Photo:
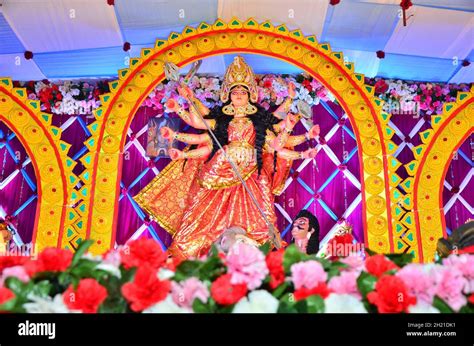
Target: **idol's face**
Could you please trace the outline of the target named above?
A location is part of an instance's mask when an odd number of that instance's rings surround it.
[[[241,86],[237,86],[231,90],[231,101],[233,106],[236,107],[242,107],[247,105],[249,101],[249,96],[248,92],[245,88]]]
[[[292,234],[295,239],[302,239],[307,238],[307,235],[309,231],[309,219],[305,217],[300,217],[294,221],[292,230]]]

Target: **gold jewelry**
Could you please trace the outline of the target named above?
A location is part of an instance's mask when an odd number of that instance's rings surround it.
[[[258,111],[257,107],[249,103],[244,107],[238,107],[236,110],[235,107],[231,104],[227,105],[222,108],[223,113],[227,115],[233,115],[241,113],[248,115],[250,115],[254,114]]]
[[[230,91],[234,86],[241,85],[247,88],[249,92],[251,102],[257,102],[258,98],[258,94],[257,85],[253,71],[250,67],[244,60],[242,56],[236,56],[233,61],[229,66],[226,71],[221,89],[221,93],[220,97],[222,102],[225,103],[229,100]]]
[[[190,119],[187,112],[182,108],[179,108],[176,113],[186,122],[190,122]]]

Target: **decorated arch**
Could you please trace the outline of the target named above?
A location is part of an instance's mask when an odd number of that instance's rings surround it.
[[[414,201],[414,213],[418,244],[418,251],[421,261],[427,262],[433,260],[435,254],[438,239],[447,236],[442,194],[447,170],[455,153],[459,147],[474,131],[474,88],[471,92],[459,93],[456,102],[445,104],[443,114],[432,118],[432,129],[420,133],[423,144],[415,148],[416,154],[419,158],[419,162],[414,163],[415,168],[413,197]]]
[[[32,162],[37,179],[38,197],[32,241],[38,251],[46,247],[71,247],[68,237],[64,232],[70,230],[74,227],[74,222],[78,219],[73,203],[70,199],[72,187],[76,184],[77,178],[72,172],[75,162],[67,156],[69,145],[60,140],[61,130],[51,124],[51,114],[41,112],[39,101],[27,99],[26,90],[22,88],[14,88],[10,78],[0,78],[0,118],[16,135],[25,149]]]
[[[96,122],[90,125],[92,136],[85,143],[91,151],[81,159],[90,174],[84,182],[88,193],[86,197],[88,208],[83,220],[87,223],[87,237],[95,240],[92,250],[97,253],[104,252],[114,244],[118,207],[119,186],[126,133],[136,111],[150,91],[165,78],[163,67],[165,61],[170,61],[181,67],[205,57],[229,53],[247,53],[263,55],[282,60],[299,67],[318,80],[334,94],[353,124],[357,141],[363,192],[362,199],[366,246],[378,252],[390,252],[394,250],[391,219],[389,171],[383,168],[390,165],[385,140],[390,138],[392,132],[387,123],[390,117],[382,111],[382,101],[374,97],[373,87],[364,84],[364,76],[354,72],[354,64],[346,62],[341,52],[332,52],[329,43],[318,43],[316,36],[304,36],[301,30],[290,31],[285,25],[275,26],[268,21],[260,23],[251,18],[245,22],[234,19],[227,23],[219,19],[214,24],[202,23],[196,28],[187,27],[180,33],[171,33],[167,40],[158,39],[154,47],[142,49],[140,58],[131,59],[129,69],[119,70],[119,79],[110,83],[111,92],[102,97],[102,106],[95,111]]]

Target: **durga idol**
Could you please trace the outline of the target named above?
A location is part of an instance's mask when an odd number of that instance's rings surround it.
[[[172,161],[134,198],[141,207],[172,235],[173,240],[168,250],[171,255],[181,258],[199,257],[205,255],[226,229],[239,226],[246,231],[249,238],[260,244],[270,241],[272,236],[280,237],[276,225],[277,221],[274,204],[274,196],[281,194],[294,159],[314,158],[317,152],[314,147],[302,152],[295,151],[293,147],[319,135],[319,126],[315,125],[304,135],[292,136],[291,132],[301,115],[289,113],[295,86],[289,84],[289,96],[273,114],[257,103],[258,96],[257,85],[253,72],[241,56],[236,56],[226,71],[220,93],[222,104],[209,109],[202,104],[187,86],[178,87],[179,94],[195,105],[187,111],[172,99],[167,102],[167,108],[176,113],[184,122],[198,130],[198,134],[176,132],[164,126],[160,133],[169,140],[176,140],[189,144],[184,150],[170,149],[169,154]]]

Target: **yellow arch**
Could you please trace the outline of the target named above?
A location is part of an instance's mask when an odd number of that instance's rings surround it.
[[[26,89],[22,88],[14,88],[10,78],[0,78],[0,120],[4,121],[17,136],[27,152],[32,162],[37,179],[38,199],[33,236],[33,242],[38,250],[48,247],[68,246],[62,242],[62,234],[68,224],[68,213],[74,212],[67,207],[68,201],[68,180],[71,186],[74,182],[72,170],[75,162],[66,156],[70,145],[60,140],[61,130],[51,125],[51,115],[40,111],[40,102],[35,100],[27,100]]]
[[[119,71],[119,80],[110,83],[111,92],[101,98],[102,106],[95,111],[96,122],[88,126],[93,136],[85,142],[91,152],[81,160],[88,168],[90,177],[85,186],[90,192],[89,210],[84,216],[87,220],[88,237],[98,241],[90,248],[97,253],[104,252],[113,244],[115,236],[117,207],[122,164],[122,153],[128,127],[137,109],[152,89],[164,79],[163,66],[164,61],[172,61],[180,67],[205,57],[233,52],[252,53],[274,57],[298,66],[320,81],[334,94],[350,118],[357,136],[363,193],[364,222],[366,245],[378,252],[388,252],[393,250],[393,240],[391,236],[391,211],[387,204],[389,198],[388,173],[382,168],[387,166],[386,148],[383,139],[392,132],[387,126],[388,116],[382,113],[382,101],[373,97],[373,87],[365,85],[363,75],[354,73],[353,63],[345,63],[342,53],[331,51],[329,44],[319,44],[314,36],[304,36],[300,30],[289,31],[284,25],[275,27],[268,21],[259,24],[253,18],[244,22],[234,19],[227,23],[219,19],[213,24],[202,23],[196,28],[187,27],[180,33],[171,33],[167,40],[157,40],[154,48],[142,49],[141,58],[131,59],[130,68]]]
[[[426,262],[433,260],[435,254],[438,239],[446,235],[446,228],[442,196],[445,176],[453,155],[464,141],[474,130],[474,86],[470,92],[458,93],[456,103],[444,104],[444,114],[432,118],[433,129],[421,133],[423,144],[418,147],[419,162],[414,181],[414,211],[420,260]]]

